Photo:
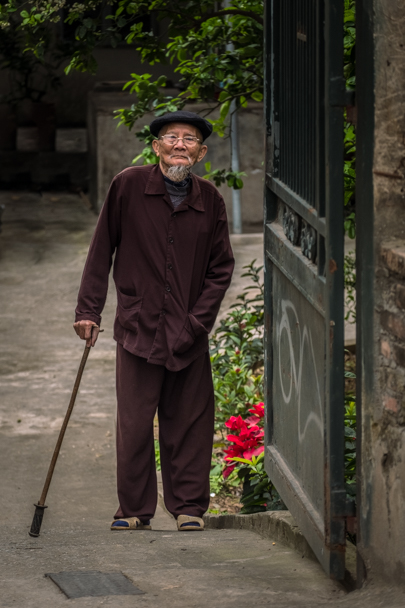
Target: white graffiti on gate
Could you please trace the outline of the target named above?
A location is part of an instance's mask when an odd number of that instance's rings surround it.
[[[301,335],[301,330],[298,315],[295,306],[290,300],[282,300],[281,305],[282,311],[281,320],[278,326],[278,353],[280,384],[285,404],[289,404],[291,400],[293,391],[293,385],[295,386],[297,398],[298,430],[299,442],[303,443],[309,425],[312,423],[318,428],[323,436],[323,428],[322,401],[313,346],[311,331],[304,325]],[[319,410],[319,414],[312,410],[308,415],[304,425],[303,430],[301,424],[301,401],[303,364],[304,358],[304,350],[307,343],[314,371],[313,377],[314,381],[313,393],[314,395],[314,406]],[[284,330],[285,331],[289,347],[290,369],[290,382],[288,391],[285,390],[281,365],[281,338]],[[298,364],[298,374],[296,363],[294,346],[292,340],[292,333],[288,311],[290,310],[296,319],[295,329],[298,333],[299,343],[298,353],[299,357]]]

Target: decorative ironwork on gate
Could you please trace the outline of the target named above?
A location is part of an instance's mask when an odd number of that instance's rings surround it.
[[[268,0],[266,7],[266,121],[267,134],[265,210],[265,286],[266,319],[265,330],[267,414],[266,470],[326,571],[334,578],[341,579],[344,573],[346,496],[344,484],[344,393],[343,370],[344,329],[343,312],[343,110],[345,91],[343,75],[343,0]]]

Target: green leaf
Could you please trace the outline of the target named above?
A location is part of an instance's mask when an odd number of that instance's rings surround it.
[[[162,75],[161,75],[155,83],[157,87],[162,87],[166,86],[167,78],[166,76]]]
[[[242,462],[247,464],[250,465],[252,464],[250,460],[243,458],[238,457],[234,457],[230,459],[228,460],[230,460],[238,462]]]
[[[89,18],[84,18],[82,24],[88,29],[92,29],[94,24],[94,22],[93,20]]]
[[[86,36],[87,32],[87,28],[85,26],[81,26],[76,30],[76,34],[78,38],[78,39],[82,39]]]
[[[228,102],[223,103],[220,108],[220,117],[221,121],[224,121],[229,111],[230,107],[230,101],[226,101]]]
[[[242,108],[247,108],[248,104],[247,100],[245,96],[241,96],[239,100],[240,104]]]
[[[260,102],[263,100],[263,94],[261,92],[257,91],[256,91],[252,93],[251,96],[255,101]]]

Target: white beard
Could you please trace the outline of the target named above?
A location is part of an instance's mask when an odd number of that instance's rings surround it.
[[[191,165],[172,165],[167,171],[167,177],[171,180],[175,182],[180,182],[187,178],[190,174],[191,170]]]

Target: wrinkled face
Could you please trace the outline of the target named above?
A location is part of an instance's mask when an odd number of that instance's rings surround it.
[[[153,149],[159,158],[161,170],[165,175],[171,166],[180,165],[191,167],[204,158],[207,151],[207,146],[202,144],[202,137],[200,132],[195,126],[182,123],[170,123],[160,130],[158,139],[152,142]],[[180,138],[173,143],[170,143],[169,136]],[[181,138],[197,138],[198,141],[183,139]]]

